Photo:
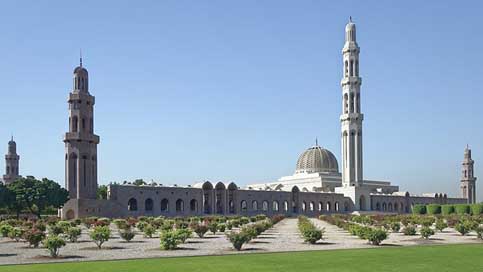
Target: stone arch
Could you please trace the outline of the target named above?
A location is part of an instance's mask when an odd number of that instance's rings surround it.
[[[397,212],[399,212],[399,206],[397,202],[395,202],[393,206],[394,207],[394,211]]]
[[[287,212],[289,208],[288,205],[288,201],[284,201],[284,211]]]
[[[266,212],[267,210],[268,212],[269,207],[268,209],[269,204],[268,201],[264,200],[266,201],[263,201],[262,206],[262,210]]]
[[[349,211],[349,205],[347,201],[345,201],[344,204],[344,211],[347,212]]]
[[[161,200],[161,206],[160,204],[161,210],[161,212],[169,212],[169,200],[165,198]]]
[[[254,211],[258,211],[258,202],[255,200],[253,200],[252,203],[252,210]]]
[[[331,203],[329,200],[326,204],[326,209],[327,211],[331,211]]]
[[[137,211],[137,200],[134,198],[130,198],[128,201],[128,211]]]
[[[336,201],[335,204],[335,211],[340,211],[339,202]]]
[[[234,182],[230,182],[227,187],[228,190],[237,190],[238,188],[238,187]]]
[[[361,211],[365,211],[367,209],[366,204],[366,199],[364,195],[361,195],[359,199],[359,208]]]
[[[178,199],[176,202],[176,212],[183,212],[184,210],[184,201],[182,199]]]
[[[145,200],[145,211],[149,211],[147,212],[153,211],[153,208],[154,204],[152,199],[150,198],[149,198]]]
[[[215,190],[225,190],[226,188],[224,183],[220,182],[218,182],[215,186]]]
[[[309,209],[312,213],[315,209],[315,204],[312,200],[309,204]]]
[[[382,204],[382,211],[387,211],[387,205],[384,201]]]
[[[207,181],[202,184],[202,189],[205,190],[213,190],[213,186],[211,182]]]
[[[307,210],[307,204],[304,200],[302,203],[302,211],[305,213]]]
[[[247,210],[247,202],[244,200],[242,200],[240,204],[240,209],[242,212],[246,212]]]
[[[381,210],[381,205],[378,201],[376,204],[376,210],[379,211]]]
[[[75,218],[75,212],[71,209],[69,209],[66,213],[66,218],[67,220],[71,220]]]
[[[390,203],[388,205],[388,211],[392,212],[393,210],[393,205],[394,204]]]
[[[193,212],[197,212],[198,210],[198,203],[196,199],[192,199],[190,202],[190,211]]]
[[[279,205],[278,201],[274,200],[272,203],[272,211],[274,211],[278,212],[279,210]]]

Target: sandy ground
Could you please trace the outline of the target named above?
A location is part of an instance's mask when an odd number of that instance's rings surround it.
[[[132,241],[128,243],[119,238],[118,232],[114,229],[112,238],[103,245],[103,249],[99,250],[88,236],[88,232],[85,228],[78,243],[69,243],[60,250],[61,257],[57,259],[50,258],[46,248],[29,248],[27,244],[22,242],[16,243],[7,238],[0,238],[0,265],[10,264],[54,262],[103,260],[183,256],[215,255],[244,253],[322,250],[375,247],[337,227],[316,219],[310,219],[318,226],[325,229],[324,240],[320,241],[314,245],[304,243],[297,229],[297,219],[289,218],[283,220],[251,242],[243,246],[243,250],[239,252],[234,250],[223,233],[208,234],[203,238],[191,238],[184,244],[180,245],[178,250],[167,251],[161,250],[159,246],[159,237],[145,238],[139,233]],[[449,227],[442,233],[438,233],[429,240],[422,239],[418,236],[405,236],[400,233],[391,233],[388,239],[383,242],[382,246],[403,246],[425,244],[480,243],[473,232],[468,236],[462,236]]]

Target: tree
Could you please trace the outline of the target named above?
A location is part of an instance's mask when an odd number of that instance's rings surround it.
[[[51,206],[59,209],[68,199],[68,191],[60,187],[60,185],[53,181],[45,178],[40,181],[31,176],[27,176],[18,179],[14,182],[8,185],[7,188],[12,192],[15,197],[15,200],[12,206],[17,211],[17,216],[24,207],[39,218],[42,212],[46,207]]]
[[[106,185],[100,185],[97,190],[97,199],[107,199],[107,189],[108,189]]]
[[[144,185],[146,185],[146,182],[142,179],[136,179],[133,183],[133,185],[139,186]]]
[[[15,196],[12,191],[8,189],[9,188],[1,183],[0,184],[0,208],[7,208],[12,206],[12,205],[15,201]]]

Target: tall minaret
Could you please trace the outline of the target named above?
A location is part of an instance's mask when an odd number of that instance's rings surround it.
[[[97,146],[100,137],[94,134],[94,114],[93,107],[95,103],[95,97],[89,94],[88,76],[88,72],[82,65],[82,58],[81,56],[79,66],[74,69],[73,89],[68,98],[69,110],[69,130],[65,135],[64,139],[65,145],[65,185],[71,199],[75,198],[84,199],[95,199],[98,185],[97,180]]]
[[[19,158],[20,158],[16,151],[16,143],[13,138],[13,135],[11,139],[8,143],[8,151],[5,157],[6,173],[3,177],[3,182],[7,185],[15,181],[19,177]]]
[[[360,49],[356,41],[356,27],[351,18],[346,26],[345,31],[345,43],[342,51],[343,55],[343,60],[344,66],[343,77],[341,81],[343,102],[342,107],[342,113],[340,117],[341,125],[342,149],[343,166],[342,169],[342,180],[343,186],[359,186],[363,181],[363,159],[362,136],[362,127],[363,115],[361,112],[360,93],[361,79],[359,76],[359,55]]]
[[[467,203],[471,204],[476,202],[476,177],[474,177],[474,162],[471,157],[471,150],[467,145],[464,152],[464,159],[462,163],[462,175],[460,187],[462,192],[462,197],[467,199]]]

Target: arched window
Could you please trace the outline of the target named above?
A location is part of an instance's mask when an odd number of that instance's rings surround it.
[[[6,168],[6,174],[9,175],[10,173],[10,168],[8,165]]]
[[[273,201],[272,206],[272,210],[275,211],[279,211],[279,203],[277,201]]]
[[[192,199],[190,202],[190,211],[193,212],[197,212],[198,208],[197,201],[196,199]]]
[[[78,118],[79,117],[75,116],[71,119],[73,120],[72,132],[77,132],[78,130]]]
[[[130,200],[129,198],[128,205],[128,211],[137,211],[137,200],[135,198],[131,198]]]
[[[234,202],[233,200],[229,200],[229,212],[233,214],[234,212],[235,214],[235,207]]]
[[[344,94],[344,113],[346,113],[347,115],[348,111],[348,94],[346,94],[348,93]]]
[[[288,201],[284,201],[284,211],[287,212],[288,210]]]
[[[377,202],[376,205],[376,210],[379,211],[381,210],[381,206],[379,202]]]
[[[394,206],[394,211],[397,212],[399,211],[399,208],[398,203],[395,203]]]
[[[302,211],[305,212],[307,211],[307,205],[305,201],[302,203]]]
[[[360,95],[359,92],[356,96],[356,112],[360,112],[361,111],[360,106]]]
[[[240,206],[240,208],[242,212],[246,212],[247,210],[247,202],[244,200],[242,200]]]
[[[350,104],[350,113],[354,113],[354,93],[350,93],[349,106]]]
[[[327,211],[331,211],[331,204],[332,203],[328,202],[326,204],[326,209]]]
[[[335,211],[339,211],[339,202],[335,202]]]
[[[252,200],[252,209],[253,211],[257,211],[258,209],[258,203],[255,199],[253,202]]]
[[[388,209],[389,211],[393,211],[393,207],[392,203],[389,203],[388,205]]]
[[[382,207],[382,211],[387,211],[387,204],[384,202],[383,201]]]
[[[353,76],[353,71],[354,61],[352,60],[350,60],[349,75],[349,76]]]
[[[168,199],[164,198],[166,199],[162,199],[161,204],[161,212],[168,212],[169,210],[169,203]]]
[[[355,65],[355,76],[359,76],[359,64],[358,60],[356,60]]]
[[[344,76],[347,77],[348,75],[348,62],[346,59],[345,63],[344,67],[345,65],[345,69]]]
[[[310,202],[309,205],[309,207],[310,211],[314,211],[315,207],[315,206],[314,202]]]
[[[268,201],[263,201],[262,206],[262,210],[264,211],[268,211],[268,204],[269,206]]]
[[[183,212],[184,210],[184,204],[183,200],[179,199],[176,202],[176,212]]]
[[[150,198],[149,198],[145,200],[145,211],[153,211],[153,200]]]
[[[319,202],[318,205],[318,211],[323,211],[323,202]]]
[[[344,210],[345,212],[349,211],[349,206],[348,202],[344,202]]]
[[[85,119],[83,118],[81,119],[82,127],[82,131],[85,131]]]

